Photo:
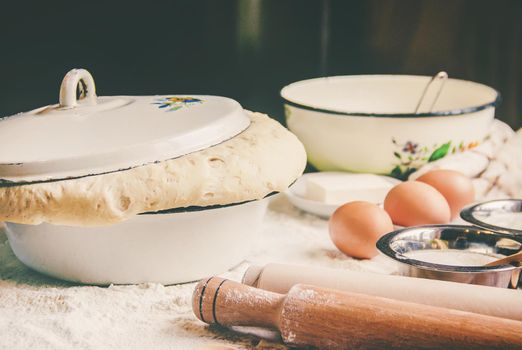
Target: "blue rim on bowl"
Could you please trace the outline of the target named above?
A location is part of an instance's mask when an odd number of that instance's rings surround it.
[[[347,76],[340,76],[324,77],[308,79],[292,83],[283,87],[280,91],[280,95],[285,104],[306,110],[325,113],[334,115],[349,116],[391,118],[407,118],[430,117],[437,117],[461,115],[477,112],[492,107],[496,107],[501,101],[501,95],[499,91],[493,88],[483,84],[452,78],[450,80],[476,84],[486,87],[494,91],[496,95],[494,100],[477,106],[467,107],[433,112],[421,113],[379,113],[357,112],[350,112],[332,109],[315,107],[308,104],[299,103],[291,100],[285,96],[285,90],[293,86],[307,82],[317,81],[325,79],[349,77],[356,77],[360,78],[365,77],[392,77],[396,76],[407,77],[425,77],[423,76],[401,75],[351,75]],[[425,76],[427,78],[431,77]]]

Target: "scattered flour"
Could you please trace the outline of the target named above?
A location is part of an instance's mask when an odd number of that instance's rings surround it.
[[[261,349],[284,348],[276,342],[251,335],[238,333],[218,327],[208,327],[193,317],[190,300],[195,283],[171,286],[164,286],[159,284],[119,285],[100,287],[74,285],[47,277],[25,267],[14,256],[0,227],[0,349],[159,349],[173,349],[194,350],[207,345],[221,345],[239,349]],[[299,211],[291,206],[284,196],[278,196],[272,201],[256,246],[249,260],[222,276],[239,281],[249,264],[264,264],[270,262],[292,263],[370,271],[386,273],[392,269],[380,260],[358,261],[347,257],[337,251],[329,240],[327,228],[327,221]]]
[[[30,270],[21,264],[13,254],[0,227],[0,349],[171,349],[194,350],[207,346],[223,346],[235,349],[285,349],[269,331],[264,340],[245,330],[241,333],[217,327],[209,327],[198,321],[192,314],[190,300],[195,283],[170,286],[153,284],[101,287],[74,285],[46,277]],[[249,264],[261,265],[271,262],[302,264],[381,273],[394,273],[394,267],[383,257],[379,256],[371,260],[360,261],[349,258],[337,251],[329,240],[326,221],[293,208],[283,196],[277,196],[272,202],[266,216],[258,242],[248,261],[222,276],[239,281]],[[522,146],[522,131],[511,137],[513,132],[504,124],[498,122],[489,143],[476,150],[483,161],[473,161],[475,156],[460,158],[448,157],[429,165],[433,168],[450,166],[479,177],[475,181],[479,199],[512,196],[522,196],[522,160],[520,153]]]

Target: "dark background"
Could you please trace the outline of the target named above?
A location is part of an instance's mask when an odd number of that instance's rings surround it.
[[[497,88],[504,98],[497,115],[514,127],[522,126],[521,95],[522,72],[519,63],[522,58],[522,1],[512,0],[362,0],[358,1],[304,0],[115,1],[70,1],[32,1],[2,2],[0,13],[0,115],[6,115],[57,102],[59,86],[63,76],[70,68],[86,68],[95,76],[98,95],[133,94],[215,94],[235,97],[245,108],[268,113],[281,121],[283,112],[279,94],[280,88],[293,81],[325,75],[380,73],[431,75],[445,69],[450,76],[481,82]]]

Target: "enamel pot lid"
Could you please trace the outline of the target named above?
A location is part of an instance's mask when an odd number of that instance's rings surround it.
[[[51,105],[0,119],[0,187],[40,182],[54,181],[113,172],[178,157],[213,146],[234,137],[249,126],[250,120],[239,103],[231,99],[217,96],[193,95],[121,96],[96,96],[94,80],[90,73],[83,69],[72,69],[64,78],[60,87],[59,104]]]

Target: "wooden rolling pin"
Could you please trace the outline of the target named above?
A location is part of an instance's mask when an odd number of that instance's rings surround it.
[[[313,266],[303,266],[271,263],[264,266],[250,266],[245,272],[242,283],[254,287],[282,294],[287,293],[294,284],[307,284],[349,292],[382,297],[409,302],[459,310],[522,321],[522,291],[509,289],[427,279],[379,274]]]
[[[248,326],[270,328],[279,331],[284,342],[292,346],[308,346],[324,349],[397,349],[411,348],[422,349],[522,349],[522,322],[460,311],[353,293],[344,292],[306,285],[294,285],[286,295],[269,292],[217,277],[213,277],[202,281],[196,286],[192,300],[194,314],[203,322],[228,326]]]

